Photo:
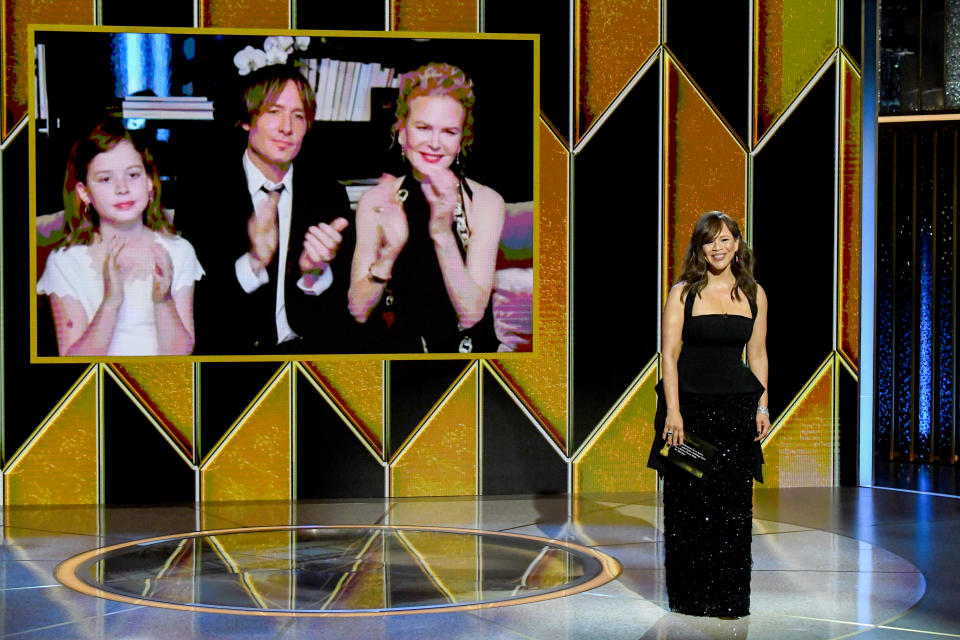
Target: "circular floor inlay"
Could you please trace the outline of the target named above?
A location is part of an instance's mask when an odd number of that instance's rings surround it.
[[[208,612],[289,615],[377,615],[500,606],[560,597],[591,589],[613,580],[620,572],[620,564],[609,556],[585,546],[519,534],[448,528],[392,526],[311,526],[306,525],[205,531],[138,540],[93,550],[69,559],[57,568],[57,578],[67,586],[90,595],[131,603]]]

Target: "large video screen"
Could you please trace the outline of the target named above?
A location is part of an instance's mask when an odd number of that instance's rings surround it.
[[[537,36],[332,32],[216,32],[205,30],[130,31],[35,26],[30,31],[37,78],[31,96],[31,357],[35,362],[108,361],[161,356],[201,360],[298,359],[363,354],[386,357],[472,357],[534,351],[539,107]]]

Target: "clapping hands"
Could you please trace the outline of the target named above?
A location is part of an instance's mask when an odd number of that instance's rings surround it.
[[[309,227],[305,236],[302,250],[298,264],[303,273],[313,273],[318,274],[323,272],[336,255],[343,238],[341,232],[346,229],[349,223],[345,218],[339,217],[328,223],[322,223]]]
[[[114,304],[122,302],[124,295],[124,284],[134,279],[150,279],[152,283],[152,298],[156,304],[170,299],[173,270],[172,260],[167,250],[154,239],[151,233],[132,238],[124,238],[114,235],[100,238],[98,244],[103,254],[104,300]]]
[[[431,237],[436,238],[441,235],[451,232],[453,213],[459,201],[459,179],[449,168],[443,168],[424,175],[421,185],[424,195],[430,206],[431,212],[429,227]]]

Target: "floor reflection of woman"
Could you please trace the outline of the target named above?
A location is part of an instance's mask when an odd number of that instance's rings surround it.
[[[662,329],[663,367],[663,396],[667,407],[662,437],[675,447],[684,444],[685,429],[716,447],[716,453],[702,478],[667,464],[664,488],[665,566],[670,610],[685,614],[716,617],[737,617],[749,615],[753,479],[762,480],[760,441],[771,429],[767,406],[766,295],[752,275],[753,256],[734,220],[720,212],[708,212],[698,220],[686,251],[682,276],[669,293],[664,310]],[[740,361],[745,344],[749,368]]]
[[[375,324],[383,343],[371,349],[393,352],[487,352],[497,350],[490,301],[497,251],[505,214],[503,199],[497,192],[462,175],[462,156],[467,153],[473,140],[473,84],[460,69],[444,63],[431,63],[402,76],[394,130],[411,175],[397,177],[387,174],[360,199],[356,219],[357,238],[348,297],[351,313],[358,323]]]

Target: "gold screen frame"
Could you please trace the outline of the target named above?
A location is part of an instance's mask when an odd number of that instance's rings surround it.
[[[507,360],[537,358],[540,353],[541,337],[539,276],[544,259],[540,254],[539,230],[540,226],[540,36],[536,34],[506,34],[439,32],[390,32],[270,29],[110,27],[76,25],[30,24],[28,29],[29,69],[36,69],[36,36],[37,32],[107,34],[126,33],[163,34],[205,37],[222,36],[243,38],[277,36],[307,36],[311,38],[344,38],[419,42],[426,40],[479,41],[478,47],[489,46],[493,48],[497,42],[529,42],[532,48],[532,67],[529,71],[533,81],[530,104],[519,110],[529,112],[531,137],[529,150],[532,158],[530,193],[533,205],[532,236],[531,349],[523,352],[431,353],[324,353],[167,356],[48,356],[38,354],[38,295],[36,291],[38,253],[37,230],[37,82],[31,82],[28,97],[27,132],[29,143],[30,219],[29,223],[30,331],[30,363],[70,363],[249,362],[267,361],[288,362],[302,361],[399,360],[474,360],[484,358]],[[510,98],[497,95],[496,89],[488,90],[478,87],[484,100]],[[489,55],[488,68],[496,67],[497,55]],[[397,69],[398,74],[406,70]]]

